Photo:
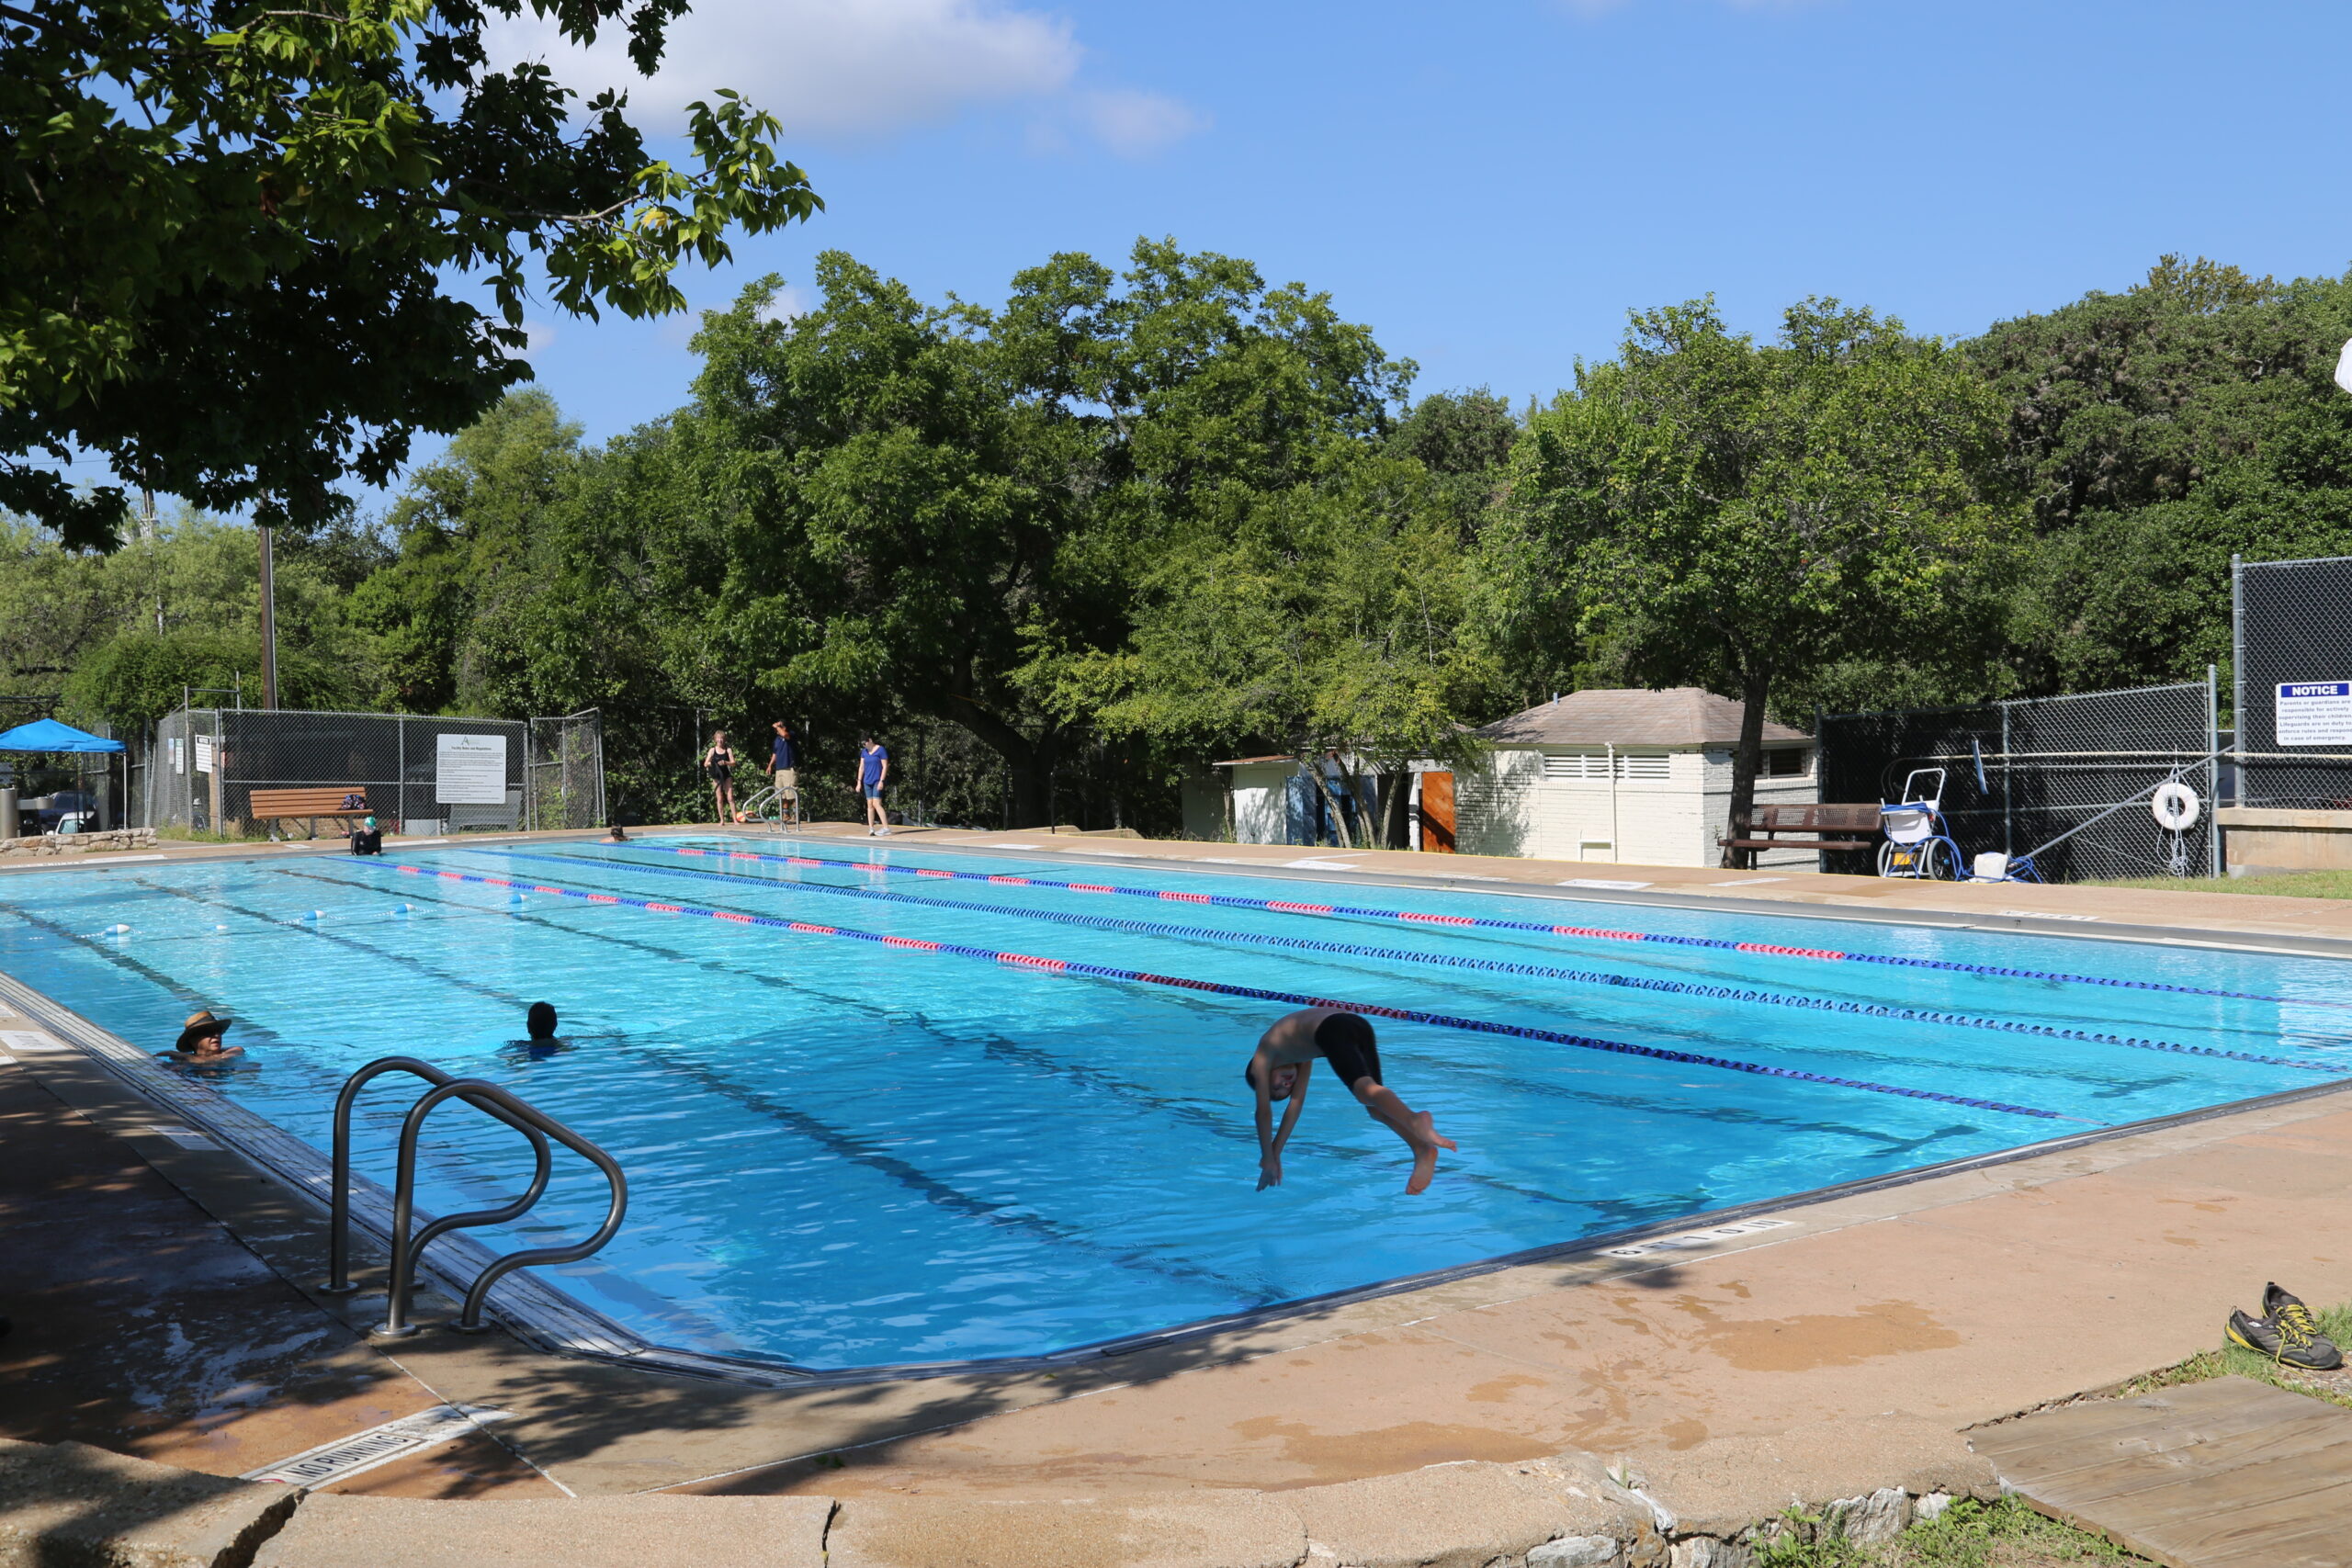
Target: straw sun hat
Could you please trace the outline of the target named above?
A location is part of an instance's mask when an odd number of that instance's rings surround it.
[[[232,1024],[233,1020],[217,1016],[209,1010],[199,1010],[188,1018],[174,1047],[175,1053],[194,1054],[199,1041],[209,1036],[218,1037]]]

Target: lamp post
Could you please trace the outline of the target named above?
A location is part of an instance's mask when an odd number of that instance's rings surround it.
[[[274,601],[273,529],[258,524],[261,636],[263,649],[263,708],[274,711],[279,706]]]

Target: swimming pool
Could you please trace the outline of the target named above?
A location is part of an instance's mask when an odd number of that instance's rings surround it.
[[[378,863],[322,857],[17,874],[0,879],[0,968],[129,1040],[163,1048],[198,1006],[237,1016],[248,1055],[214,1087],[322,1148],[334,1087],[365,1060],[400,1052],[502,1083],[611,1150],[633,1184],[628,1225],[599,1258],[557,1271],[559,1285],[657,1343],[826,1368],[1028,1355],[1179,1325],[1693,1213],[2317,1083],[2352,1071],[2352,973],[2323,959],[1352,883],[833,841],[669,837],[629,846],[520,844],[420,849]],[[1462,1145],[1424,1196],[1405,1198],[1403,1149],[1322,1075],[1274,1190],[1255,1191],[1256,1145],[1239,1067],[1268,1021],[1312,998],[1356,1005],[1374,1016],[1388,1082]],[[439,1213],[503,1199],[523,1164],[512,1132],[453,1111],[429,1134],[420,1201]],[[513,1239],[534,1246],[594,1227],[603,1183],[570,1170]],[[361,1101],[360,1168],[382,1175],[405,1095]],[[515,1043],[527,1003],[558,1006],[570,1049],[537,1055]]]

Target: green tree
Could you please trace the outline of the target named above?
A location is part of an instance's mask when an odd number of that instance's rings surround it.
[[[1515,602],[1554,614],[1612,645],[1630,673],[1659,684],[1701,683],[1736,696],[1745,706],[1730,801],[1736,824],[1751,816],[1765,712],[1781,685],[1846,659],[1892,656],[1932,662],[1939,648],[1964,645],[1951,635],[1957,607],[1978,601],[1967,585],[1999,561],[2010,517],[1989,485],[2004,411],[1989,387],[1947,345],[1905,333],[1898,321],[1819,299],[1791,308],[1777,343],[1761,344],[1726,329],[1709,299],[1636,314],[1617,360],[1579,369],[1577,388],[1535,419],[1520,455],[1519,514],[1498,560],[1521,584]]]
[[[1145,736],[1177,752],[1275,746],[1295,758],[1321,791],[1343,844],[1353,840],[1318,763],[1327,747],[1351,756],[1379,778],[1383,821],[1366,825],[1369,841],[1404,848],[1409,762],[1415,759],[1465,760],[1476,744],[1460,721],[1491,697],[1497,672],[1463,628],[1477,600],[1444,480],[1414,459],[1363,452],[1319,480],[1253,499],[1231,527],[1201,529],[1147,571],[1135,635],[1125,648],[1097,654],[1067,672],[1062,701],[1113,733]]]
[[[95,452],[122,479],[217,509],[245,508],[264,525],[327,521],[345,476],[382,484],[404,460],[413,431],[458,431],[527,375],[521,326],[526,288],[541,274],[559,310],[643,315],[682,309],[674,268],[726,259],[729,229],[759,232],[809,215],[820,206],[800,171],[775,152],[776,122],[728,92],[690,110],[684,165],[652,157],[614,94],[581,106],[537,63],[493,70],[483,43],[491,15],[519,16],[525,0],[343,0],[317,8],[272,9],[253,0],[17,0],[0,13],[0,503],[51,523],[75,547],[112,548],[125,507],[119,487],[79,494],[35,459]],[[639,69],[650,72],[684,0],[528,0],[578,42],[621,29]],[[486,282],[495,304],[487,312],[451,291],[469,278]]]
[[[664,522],[640,530],[642,571],[654,586],[673,686],[711,707],[740,713],[758,700],[873,717],[897,707],[965,728],[1003,760],[1015,824],[1044,822],[1052,782],[1084,725],[1050,699],[1066,669],[1128,636],[1137,570],[1204,520],[1229,517],[1247,498],[1302,481],[1348,446],[1381,436],[1409,367],[1390,364],[1369,336],[1301,286],[1269,288],[1246,262],[1145,241],[1124,273],[1067,254],[1019,275],[1002,310],[930,305],[838,253],[820,259],[819,308],[791,320],[773,311],[774,279],[749,291],[732,312],[706,319],[695,403],[659,433],[660,473],[689,483],[627,503],[628,511]]]
[[[2018,583],[2010,631],[2018,686],[2039,693],[2191,679],[2228,658],[2228,558],[2295,558],[2352,552],[2352,402],[2331,381],[2338,347],[2352,333],[2352,276],[2278,282],[2211,262],[2164,256],[2141,285],[2120,294],[2095,292],[2057,310],[1999,323],[1964,346],[2007,405],[2007,461],[2032,503],[2033,546]]]

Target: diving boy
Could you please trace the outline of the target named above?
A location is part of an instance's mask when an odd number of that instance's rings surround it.
[[[1454,1150],[1457,1145],[1434,1132],[1430,1112],[1414,1112],[1382,1082],[1374,1033],[1370,1023],[1358,1014],[1333,1008],[1315,1007],[1293,1012],[1277,1021],[1261,1037],[1244,1071],[1255,1097],[1256,1125],[1261,1152],[1259,1190],[1282,1183],[1281,1154],[1299,1117],[1315,1058],[1326,1060],[1371,1116],[1396,1131],[1413,1153],[1413,1169],[1404,1190],[1418,1195],[1430,1185],[1439,1149]],[[1273,1124],[1272,1105],[1277,1099],[1289,1100],[1278,1131]]]

